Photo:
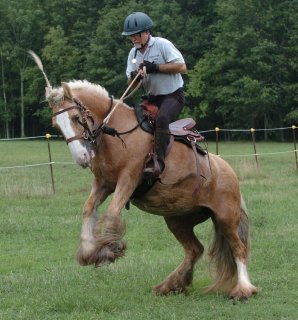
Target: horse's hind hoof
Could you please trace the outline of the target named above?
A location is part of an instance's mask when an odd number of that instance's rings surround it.
[[[258,293],[258,289],[255,286],[251,285],[245,287],[238,284],[232,290],[229,295],[230,299],[242,301],[240,302],[247,302],[248,298],[249,298],[253,295],[257,294]]]

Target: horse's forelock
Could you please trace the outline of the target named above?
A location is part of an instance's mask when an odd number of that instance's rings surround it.
[[[64,100],[64,95],[63,88],[61,87],[57,88],[54,88],[49,91],[46,97],[46,99],[52,108],[53,107],[58,106],[62,104]]]

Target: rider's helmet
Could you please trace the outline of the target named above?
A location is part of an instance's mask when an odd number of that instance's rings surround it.
[[[146,14],[141,12],[135,12],[126,17],[126,18],[124,22],[124,26],[123,30],[122,35],[127,36],[143,32],[144,31],[150,30],[153,26],[153,22],[150,17]]]

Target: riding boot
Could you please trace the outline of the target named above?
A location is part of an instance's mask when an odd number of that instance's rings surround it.
[[[154,152],[152,156],[143,172],[145,178],[149,179],[150,178],[158,178],[159,175],[163,172],[165,165],[164,161],[165,159],[167,149],[170,139],[170,137],[169,130],[163,129],[156,129],[155,133],[154,142]]]

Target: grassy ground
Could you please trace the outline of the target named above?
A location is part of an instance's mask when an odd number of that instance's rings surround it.
[[[182,249],[167,229],[162,218],[142,213],[133,206],[130,211],[124,210],[123,215],[127,223],[127,233],[125,237],[128,247],[126,256],[107,267],[96,269],[92,267],[79,267],[74,258],[79,239],[82,206],[89,193],[92,177],[89,171],[68,163],[72,159],[64,142],[51,142],[52,160],[66,163],[54,165],[56,195],[52,194],[49,166],[28,168],[0,169],[0,319],[139,319],[297,319],[297,229],[298,185],[294,154],[290,153],[276,155],[258,156],[260,171],[257,172],[254,156],[234,156],[253,153],[251,143],[221,143],[219,151],[222,157],[232,164],[238,174],[250,214],[252,239],[252,251],[249,269],[252,282],[261,288],[261,292],[246,303],[234,303],[221,295],[205,294],[203,290],[210,282],[207,254],[197,265],[193,283],[187,295],[156,297],[151,292],[151,287],[160,282],[177,266],[183,255]],[[0,142],[0,167],[48,162],[47,143],[42,141]],[[257,143],[257,153],[293,150],[293,145],[285,143]],[[210,221],[196,227],[196,232],[207,249],[212,235],[212,226]],[[209,148],[212,153],[216,149],[212,143]]]

